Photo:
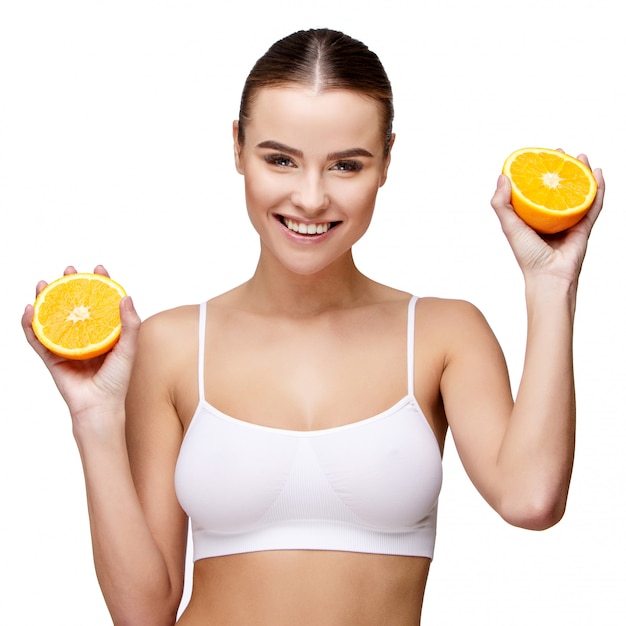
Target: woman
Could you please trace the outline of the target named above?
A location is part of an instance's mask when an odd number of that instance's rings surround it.
[[[199,306],[185,306],[156,315],[141,324],[128,297],[121,304],[123,333],[111,354],[80,365],[54,357],[39,344],[31,332],[32,307],[28,306],[22,321],[27,338],[46,363],[69,407],[85,472],[95,563],[102,590],[115,624],[174,624],[182,594],[188,518],[192,522],[194,553],[193,593],[178,624],[419,624],[425,585],[433,549],[444,440],[449,427],[465,468],[481,494],[509,524],[540,530],[556,524],[564,512],[573,459],[575,406],[572,367],[572,332],[577,281],[591,228],[601,209],[604,183],[597,169],[598,197],[586,218],[563,235],[544,240],[517,218],[510,205],[510,182],[500,175],[492,204],[524,275],[528,313],[528,345],[518,397],[513,401],[505,362],[498,344],[482,315],[467,302],[415,297],[371,280],[357,270],[350,250],[370,224],[378,189],[385,183],[393,144],[391,86],[377,57],[359,42],[332,30],[298,32],[276,43],[255,65],[244,87],[239,118],[233,128],[235,165],[244,178],[247,209],[261,242],[258,266],[249,281]]]

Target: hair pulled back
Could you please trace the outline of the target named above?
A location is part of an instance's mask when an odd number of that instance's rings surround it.
[[[387,75],[377,55],[361,42],[338,31],[327,29],[311,29],[296,32],[278,41],[256,62],[245,83],[240,104],[238,138],[240,145],[244,144],[246,123],[250,120],[250,112],[256,96],[261,89],[295,84],[312,88],[317,92],[336,89],[344,89],[359,93],[376,101],[380,108],[385,155],[390,149],[394,111],[391,85]]]

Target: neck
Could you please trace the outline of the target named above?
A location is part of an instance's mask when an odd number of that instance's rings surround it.
[[[303,317],[312,316],[326,311],[353,307],[365,300],[374,283],[360,272],[356,267],[351,253],[347,253],[330,266],[313,274],[302,275],[291,271],[266,255],[262,254],[254,274],[250,280],[243,285],[246,297],[256,311],[266,313],[281,314],[293,317]]]

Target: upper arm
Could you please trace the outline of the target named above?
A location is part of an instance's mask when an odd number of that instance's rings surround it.
[[[504,356],[498,342],[482,314],[469,303],[456,301],[449,303],[441,320],[445,329],[445,358],[440,387],[447,420],[460,458],[471,480],[489,503],[496,508],[499,498],[497,467],[498,456],[510,418],[513,405],[509,376]]]
[[[127,396],[127,412],[126,431],[128,451],[134,483],[149,527],[166,563],[172,586],[182,594],[184,574],[187,535],[187,519],[178,502],[174,487],[174,472],[183,434],[182,426],[171,398],[171,392],[178,358],[175,346],[171,340],[172,333],[169,329],[173,321],[169,313],[146,320],[142,325],[139,338],[139,347]]]

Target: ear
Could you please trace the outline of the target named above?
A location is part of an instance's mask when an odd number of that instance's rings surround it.
[[[392,148],[395,142],[396,135],[393,133],[390,140],[389,149],[385,159],[382,175],[380,181],[379,187],[381,187],[385,184],[391,159],[391,154]]]
[[[238,136],[239,132],[239,121],[235,120],[233,123],[233,127],[232,131],[233,135],[233,144],[235,163],[236,168],[239,173],[243,175],[243,169],[242,165],[241,152],[242,146],[240,145]]]

